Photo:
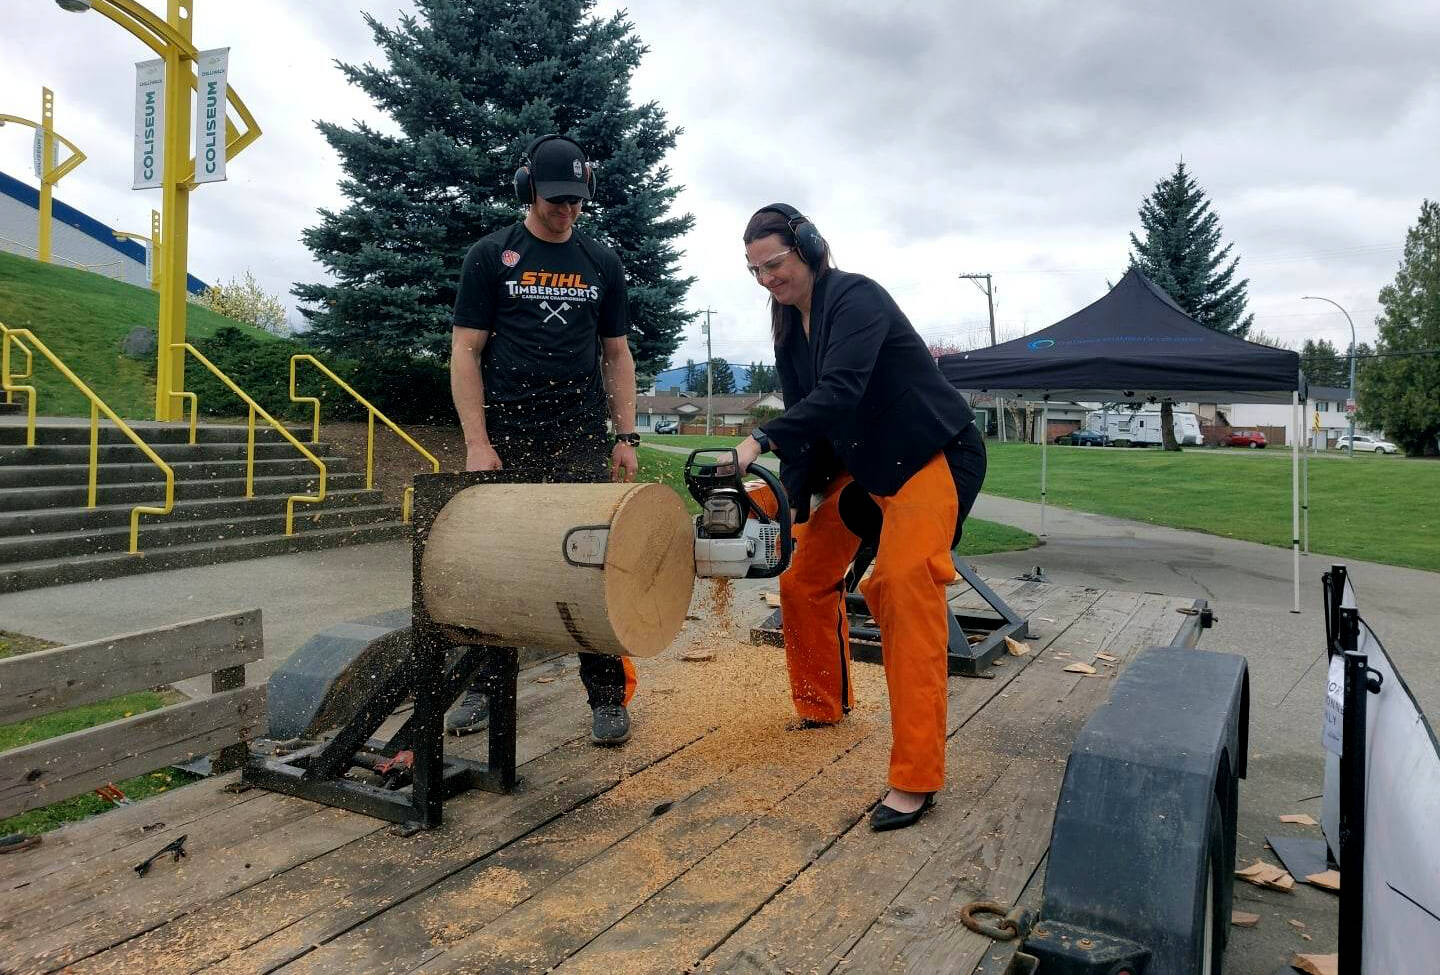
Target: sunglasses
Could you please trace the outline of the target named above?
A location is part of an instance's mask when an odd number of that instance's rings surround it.
[[[566,195],[564,196],[550,197],[546,198],[547,202],[557,205],[574,205],[582,202],[583,198],[577,195]]]
[[[747,263],[746,268],[758,280],[761,276],[775,273],[781,266],[788,255],[796,249],[792,246],[780,252],[771,258],[759,264],[752,265]]]

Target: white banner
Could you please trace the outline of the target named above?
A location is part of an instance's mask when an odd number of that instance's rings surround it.
[[[43,178],[44,174],[44,168],[42,163],[43,145],[43,131],[38,128],[34,131],[33,158],[33,168],[37,179]]]
[[[198,89],[194,121],[195,183],[225,181],[226,130],[225,119],[227,91],[228,47],[199,52],[197,62]]]
[[[136,63],[136,82],[134,144],[134,168],[133,189],[160,188],[163,178],[164,128],[164,63],[163,58]]]
[[[144,245],[145,251],[145,281],[147,285],[153,285],[154,281],[154,269],[153,265],[154,249],[152,242],[147,241]]]
[[[1391,659],[1370,627],[1362,619],[1358,650],[1368,655],[1368,666],[1383,678],[1380,692],[1367,698],[1364,918],[1362,971],[1368,975],[1421,970],[1440,956],[1440,831],[1440,744]],[[1338,757],[1326,755],[1324,828],[1332,847],[1338,845]],[[1341,862],[1341,889],[1354,882]]]

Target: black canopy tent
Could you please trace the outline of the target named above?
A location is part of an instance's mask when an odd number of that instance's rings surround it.
[[[1240,403],[1292,403],[1296,431],[1302,431],[1299,403],[1306,396],[1297,353],[1253,343],[1206,328],[1189,317],[1163,289],[1132,268],[1105,296],[1050,327],[1015,340],[986,348],[939,357],[940,370],[960,390],[1045,402],[1053,400],[1101,401],[1140,404],[1167,399]],[[1292,438],[1292,507],[1296,613],[1299,609],[1299,434]],[[1042,532],[1044,516],[1047,436],[1042,436]]]

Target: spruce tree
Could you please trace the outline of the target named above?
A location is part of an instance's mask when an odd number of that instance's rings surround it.
[[[1325,339],[1314,340],[1305,339],[1300,353],[1302,370],[1310,384],[1331,387],[1348,387],[1349,379],[1349,369],[1348,348],[1346,354],[1342,354],[1333,343]]]
[[[1194,181],[1181,159],[1173,174],[1159,182],[1137,211],[1145,235],[1143,241],[1131,232],[1130,267],[1138,269],[1160,287],[1189,315],[1199,323],[1217,331],[1245,338],[1254,317],[1245,313],[1248,279],[1233,281],[1239,258],[1230,258],[1231,244],[1221,245],[1221,227],[1202,188]]]
[[[728,361],[721,357],[716,357],[711,360],[711,385],[714,395],[733,395],[737,393],[736,383],[733,371]],[[702,371],[701,381],[703,386],[704,380]]]
[[[1429,200],[1423,201],[1418,222],[1407,233],[1403,257],[1394,280],[1380,290],[1376,357],[1368,360],[1357,376],[1359,418],[1369,426],[1380,429],[1411,456],[1431,456],[1440,451],[1440,352],[1440,266],[1440,204]]]
[[[632,347],[641,375],[664,370],[687,321],[683,301],[693,279],[678,276],[676,240],[691,228],[693,216],[668,213],[678,191],[662,159],[679,134],[656,103],[631,104],[630,79],[646,50],[623,12],[604,18],[593,16],[594,0],[415,0],[416,15],[402,15],[394,28],[364,14],[386,64],[336,64],[399,127],[400,135],[386,134],[358,121],[350,128],[322,120],[316,124],[338,154],[346,175],[340,187],[350,203],[338,212],[321,209],[319,223],[303,232],[302,239],[336,281],[294,286],[315,340],[327,350],[371,357],[388,351],[446,357],[450,346],[450,316],[463,255],[474,241],[524,217],[510,184],[524,148],[537,136],[556,131],[579,141],[596,165],[597,187],[578,228],[615,249],[627,271]]]
[[[1131,233],[1130,267],[1140,271],[1167,293],[1191,318],[1211,329],[1242,338],[1246,337],[1254,317],[1245,313],[1248,279],[1233,280],[1239,258],[1229,258],[1232,244],[1221,245],[1221,227],[1202,188],[1193,179],[1181,159],[1173,174],[1158,182],[1138,211],[1145,240]],[[1173,403],[1168,398],[1161,403],[1161,425],[1164,450],[1180,450],[1173,433]]]

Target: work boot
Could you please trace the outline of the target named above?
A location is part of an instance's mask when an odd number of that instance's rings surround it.
[[[446,713],[444,725],[447,733],[461,736],[480,731],[486,727],[488,716],[488,696],[482,692],[469,690],[463,696],[460,702]]]
[[[623,705],[613,704],[594,707],[592,714],[592,728],[591,739],[593,743],[600,745],[618,745],[628,741],[630,734],[630,722],[628,712]]]

